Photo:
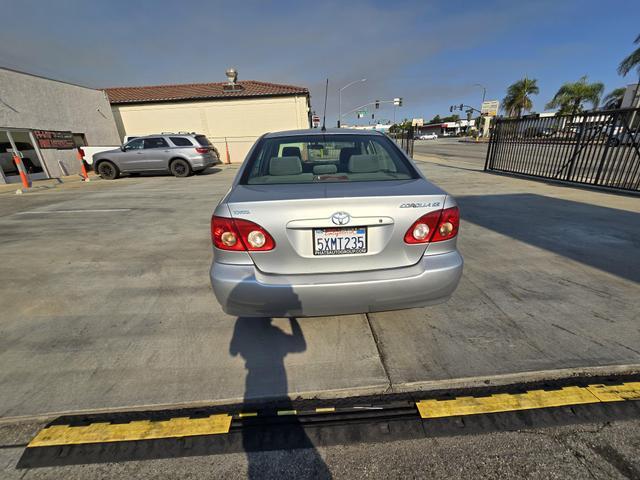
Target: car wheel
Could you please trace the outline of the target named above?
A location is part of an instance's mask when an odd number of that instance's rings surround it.
[[[116,165],[109,161],[102,161],[98,166],[98,173],[100,177],[106,180],[113,180],[118,178],[120,173]]]
[[[608,141],[608,145],[611,147],[616,147],[620,144],[620,140],[619,139],[614,137],[615,138],[610,138]]]
[[[177,177],[187,177],[192,174],[192,170],[190,164],[186,161],[182,159],[177,159],[172,161],[170,165],[170,170],[173,175]]]

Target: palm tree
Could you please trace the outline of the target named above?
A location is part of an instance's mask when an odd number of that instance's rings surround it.
[[[503,100],[503,108],[506,112],[508,116],[515,116],[520,117],[524,111],[532,110],[532,102],[529,96],[534,94],[538,94],[539,90],[536,79],[530,79],[526,77],[510,85],[507,90],[507,94]]]
[[[568,82],[562,85],[553,98],[545,107],[549,109],[559,107],[559,114],[575,114],[584,111],[583,104],[586,102],[590,103],[594,109],[597,108],[604,89],[604,84],[600,82],[592,83],[587,83],[587,76],[583,76],[576,82]]]
[[[640,76],[640,46],[624,59],[623,59],[618,68],[618,73],[623,76],[626,76],[635,66]],[[640,45],[640,35],[634,40],[634,43]]]
[[[626,91],[626,87],[621,87],[613,90],[604,97],[603,102],[603,108],[608,109],[620,109],[624,95]]]

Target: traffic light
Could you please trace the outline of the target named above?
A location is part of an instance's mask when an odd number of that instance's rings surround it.
[[[375,102],[375,109],[379,109],[380,103],[379,99],[378,101],[377,99]]]
[[[464,106],[464,104],[460,104],[459,109],[461,111],[463,110]]]

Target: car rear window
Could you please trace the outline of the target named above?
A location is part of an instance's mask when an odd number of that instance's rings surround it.
[[[176,146],[193,146],[193,144],[190,139],[189,139],[185,137],[169,137],[172,143]]]
[[[255,149],[240,182],[244,184],[292,184],[325,182],[323,183],[372,181],[403,180],[419,177],[416,170],[390,139],[381,135],[314,134],[285,137],[262,138]]]
[[[196,141],[202,146],[211,146],[206,136],[202,135],[198,135],[196,136],[195,137]]]

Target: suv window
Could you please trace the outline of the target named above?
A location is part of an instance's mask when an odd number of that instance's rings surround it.
[[[184,137],[168,137],[175,146],[193,146],[192,142],[188,138]]]
[[[196,141],[202,146],[211,146],[211,145],[206,136],[202,135],[199,135],[195,136]]]
[[[159,137],[154,137],[152,138],[147,138],[143,139],[144,143],[144,149],[161,148],[168,148],[169,146],[168,144],[163,138]]]
[[[130,141],[125,145],[125,149],[128,150],[142,149],[143,147],[143,139],[138,139]]]

